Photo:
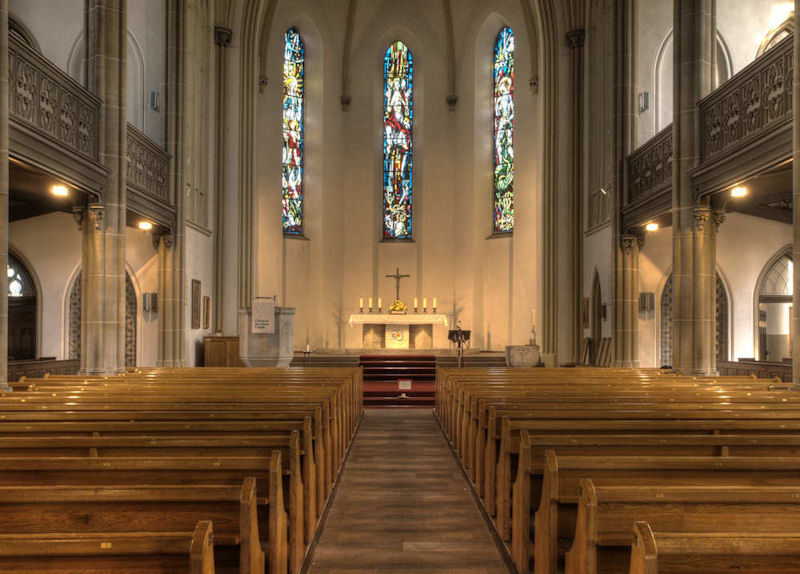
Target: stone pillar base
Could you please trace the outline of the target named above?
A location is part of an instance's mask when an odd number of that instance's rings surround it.
[[[251,309],[239,311],[239,347],[240,359],[246,367],[288,367],[294,357],[294,341],[293,326],[296,309],[289,307],[275,307],[275,331],[271,334],[251,334]]]

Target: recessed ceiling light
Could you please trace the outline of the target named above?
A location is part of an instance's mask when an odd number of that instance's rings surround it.
[[[748,189],[744,186],[737,186],[731,190],[731,196],[735,198],[740,198],[746,196],[748,193]]]
[[[651,222],[646,225],[645,229],[649,232],[654,232],[658,230],[659,228],[659,224],[654,222]]]
[[[63,185],[57,184],[51,187],[52,194],[61,197],[65,197],[69,195],[69,191],[67,187]]]
[[[145,231],[150,230],[153,228],[153,224],[149,221],[140,221],[138,224],[139,229],[143,230]]]

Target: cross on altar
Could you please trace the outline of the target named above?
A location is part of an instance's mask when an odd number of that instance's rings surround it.
[[[396,300],[400,300],[399,294],[400,286],[400,282],[402,278],[407,278],[411,276],[407,274],[400,274],[399,271],[399,267],[398,267],[395,274],[392,275],[387,273],[386,277],[395,279],[396,285]]]

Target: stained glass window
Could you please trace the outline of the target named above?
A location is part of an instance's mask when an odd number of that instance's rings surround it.
[[[407,239],[412,237],[412,176],[413,76],[413,57],[404,42],[397,41],[390,45],[385,55],[384,64],[384,146],[383,169],[383,234],[385,238]]]
[[[14,298],[31,297],[35,297],[36,293],[30,274],[15,256],[9,253],[8,258],[7,272],[8,282],[8,297]]]
[[[513,231],[514,223],[514,160],[513,137],[514,109],[514,36],[511,28],[505,27],[498,34],[494,49],[493,68],[494,140],[494,233],[504,233]]]
[[[285,234],[301,235],[303,231],[303,168],[304,146],[304,46],[299,33],[294,27],[285,33],[283,81],[283,127],[282,172],[282,220],[283,230]]]

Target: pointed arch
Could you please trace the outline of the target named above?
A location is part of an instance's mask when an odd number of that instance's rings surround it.
[[[793,260],[792,245],[788,244],[777,251],[767,260],[760,273],[754,286],[753,303],[753,321],[754,357],[758,360],[767,360],[767,329],[765,311],[761,310],[762,303],[769,302],[791,304],[793,291],[792,280],[785,277],[788,273],[788,263]],[[783,265],[787,269],[780,269]],[[792,264],[792,275],[794,270]]]

